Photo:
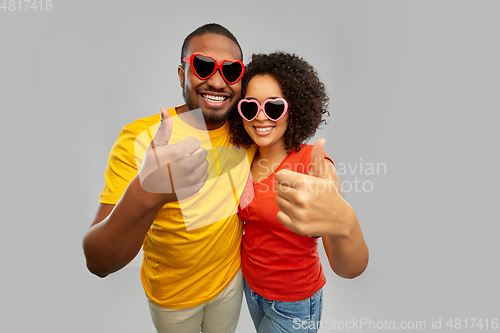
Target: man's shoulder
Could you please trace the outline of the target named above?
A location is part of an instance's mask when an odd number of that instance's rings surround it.
[[[138,134],[149,128],[154,125],[160,122],[161,118],[159,113],[157,114],[141,118],[138,119],[130,123],[123,127],[124,132],[125,131],[130,131]]]
[[[124,132],[125,131],[130,131],[138,134],[156,125],[161,121],[161,117],[160,113],[158,113],[153,115],[141,118],[138,119],[130,123],[123,127]],[[171,116],[177,115],[175,109],[179,107],[173,107],[168,109],[169,112]]]

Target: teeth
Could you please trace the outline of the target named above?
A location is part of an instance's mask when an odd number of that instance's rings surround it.
[[[214,102],[221,102],[225,100],[225,97],[223,96],[206,95],[205,95],[202,96],[209,101]]]
[[[257,128],[256,126],[256,130],[262,132],[271,130],[273,127]]]

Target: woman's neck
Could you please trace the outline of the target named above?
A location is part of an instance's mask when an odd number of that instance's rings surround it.
[[[270,147],[259,147],[259,159],[262,160],[268,160],[274,162],[279,161],[277,160],[282,161],[287,155],[287,151],[285,146],[283,145],[274,145]]]
[[[268,177],[280,164],[287,155],[288,155],[284,143],[282,144],[275,144],[269,147],[259,147],[259,151],[257,156],[254,159],[252,166],[252,175],[254,183],[258,183]]]

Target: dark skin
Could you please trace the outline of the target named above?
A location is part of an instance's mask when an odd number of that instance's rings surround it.
[[[192,114],[188,115],[186,113],[188,109],[187,105],[180,107],[177,112],[187,123],[196,128],[212,130],[219,128],[225,124],[225,119],[233,107],[239,100],[241,93],[241,81],[231,85],[226,83],[218,70],[209,78],[205,80],[198,79],[191,69],[187,63],[183,69],[183,65],[178,67],[178,74],[181,86],[192,109],[202,108],[205,119],[195,119]],[[195,52],[201,52],[214,57],[220,62],[225,59],[237,60],[241,60],[241,53],[237,44],[233,42],[224,36],[212,34],[205,34],[205,35],[193,37],[190,41],[187,54],[189,55]],[[223,103],[212,103],[202,96],[209,95],[226,98]]]
[[[156,167],[146,174],[149,165],[157,165],[151,145],[147,150],[140,173],[131,181],[117,205],[100,204],[96,216],[83,241],[83,247],[87,262],[88,269],[97,276],[104,277],[124,267],[136,256],[142,245],[145,236],[159,211],[166,203],[178,200],[176,193],[170,190],[165,193],[153,193],[146,191],[141,183],[141,179],[149,178],[153,183],[164,182],[165,173]],[[187,138],[172,145],[167,144],[170,137],[171,128],[164,119],[161,124],[153,140],[156,144],[155,149],[160,161],[167,159],[173,174],[179,175],[184,182],[183,187],[198,184],[193,193],[201,188],[208,177],[206,155],[206,151],[199,146],[199,140],[192,138]],[[163,117],[168,118],[168,110],[162,109]]]
[[[104,277],[124,267],[136,256],[140,249],[145,236],[156,216],[163,205],[159,199],[159,195],[152,194],[143,190],[138,179],[134,178],[128,187],[122,198],[117,205],[107,204],[99,204],[95,218],[84,239],[83,244],[88,269],[97,276]],[[113,237],[113,235],[121,235],[121,237]]]
[[[180,199],[172,189],[164,190],[168,193],[153,193],[145,190],[141,184],[141,180],[148,179],[152,183],[165,182],[165,174],[156,165],[156,157],[164,167],[168,162],[174,176],[182,181],[184,187],[195,186],[193,194],[202,187],[208,177],[206,156],[206,152],[195,138],[187,138],[169,146],[168,142],[172,130],[167,109],[161,109],[163,119],[153,141],[155,145],[148,148],[138,175],[132,179],[117,205],[107,204],[99,204],[96,215],[83,240],[83,248],[89,271],[100,277],[104,277],[123,268],[135,257],[141,248],[146,235],[161,208],[167,203]],[[178,71],[181,84],[185,81],[186,95],[194,101],[195,107],[201,107],[203,114],[222,115],[229,112],[240,97],[241,82],[228,86],[217,71],[210,79],[200,81],[192,72],[188,65],[185,70],[179,67]],[[192,37],[188,47],[188,55],[194,52],[201,52],[214,56],[219,62],[225,59],[240,59],[241,53],[236,43],[224,36],[209,34]],[[218,106],[205,102],[202,95],[207,93],[226,97],[225,101]],[[226,120],[206,122],[206,129],[220,128]],[[186,121],[196,127],[200,125],[200,119],[186,117]],[[185,114],[188,109],[184,106],[176,110],[179,115]]]

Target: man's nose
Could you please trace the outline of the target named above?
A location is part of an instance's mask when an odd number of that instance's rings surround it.
[[[208,79],[207,80],[207,84],[213,88],[217,90],[219,90],[223,89],[226,85],[226,83],[223,78],[220,72],[220,69],[217,69],[215,73]]]

